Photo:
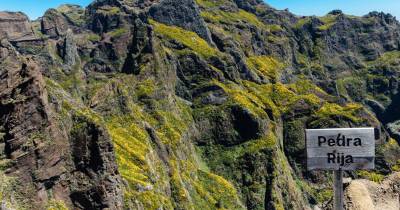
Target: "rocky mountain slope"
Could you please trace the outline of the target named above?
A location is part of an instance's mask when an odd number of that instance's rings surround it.
[[[355,179],[368,179],[377,184],[386,178],[392,180],[396,171],[400,171],[400,100],[399,85],[400,63],[400,24],[392,15],[374,12],[362,17],[348,16],[339,11],[333,11],[323,17],[298,17],[289,12],[274,9],[259,0],[96,0],[85,9],[71,4],[48,10],[40,20],[31,21],[22,13],[0,12],[0,193],[1,209],[280,209],[330,209],[332,205],[331,173],[327,172],[310,172],[305,169],[304,128],[375,126],[383,133],[377,143],[376,171],[350,171],[346,176]],[[357,194],[350,193],[361,186],[357,183],[348,188],[348,209],[357,209]],[[399,196],[398,181],[383,181],[385,189],[391,188],[389,198]],[[387,204],[378,198],[369,203],[378,209]],[[369,187],[373,195],[381,187]]]

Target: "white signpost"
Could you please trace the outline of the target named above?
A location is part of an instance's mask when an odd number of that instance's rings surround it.
[[[337,128],[333,129],[306,129],[307,164],[308,170],[334,170],[334,181],[335,201],[334,210],[342,210],[344,205],[343,202],[343,186],[342,179],[344,170],[369,169],[374,169],[375,149],[375,128]]]

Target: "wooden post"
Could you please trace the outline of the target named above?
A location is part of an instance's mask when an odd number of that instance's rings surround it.
[[[334,191],[335,195],[334,200],[334,210],[344,210],[344,205],[343,182],[343,173],[342,169],[340,169],[334,171]]]

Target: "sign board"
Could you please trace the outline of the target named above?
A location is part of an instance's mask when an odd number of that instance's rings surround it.
[[[329,170],[339,170],[374,169],[375,149],[375,139],[374,128],[337,128],[335,129],[306,129],[307,164],[308,170],[322,169]]]

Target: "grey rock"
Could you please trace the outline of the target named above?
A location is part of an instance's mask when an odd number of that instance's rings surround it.
[[[365,102],[367,105],[371,107],[373,111],[379,115],[384,113],[385,109],[386,109],[382,104],[375,100],[370,99],[366,99]]]
[[[42,18],[41,21],[41,32],[51,37],[52,38],[57,38],[57,37],[65,35],[69,27],[68,25],[68,21],[60,12],[55,9],[49,9]]]
[[[400,141],[400,121],[397,121],[387,124],[387,127],[390,134],[398,141]]]
[[[41,32],[46,35],[47,35],[51,38],[57,38],[63,36],[67,33],[68,29],[71,29],[75,31],[80,29],[77,27],[81,27],[85,21],[83,8],[77,5],[71,5],[65,4],[67,5],[62,5],[56,9],[50,9],[45,12],[44,16],[40,19],[41,27]]]
[[[67,73],[70,72],[76,63],[79,56],[78,53],[77,48],[72,31],[72,30],[69,29],[66,33],[64,40],[58,45],[59,54],[60,54],[63,59],[64,66],[63,68]]]
[[[149,13],[152,18],[157,21],[169,25],[173,25],[192,31],[196,33],[205,40],[212,45],[212,40],[211,35],[203,19],[200,14],[200,10],[194,0],[162,0],[159,4],[155,4],[150,8]]]
[[[256,12],[256,6],[264,2],[261,0],[234,0],[234,1],[237,5],[240,8],[247,11],[252,12]]]

